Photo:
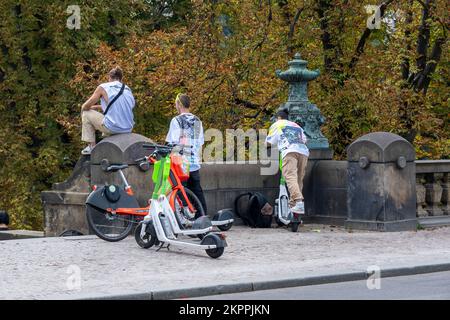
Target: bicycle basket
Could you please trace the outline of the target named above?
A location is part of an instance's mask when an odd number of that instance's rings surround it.
[[[184,156],[177,154],[172,154],[171,157],[171,167],[174,173],[179,177],[180,181],[187,181],[189,177],[189,173],[190,163],[188,158]]]

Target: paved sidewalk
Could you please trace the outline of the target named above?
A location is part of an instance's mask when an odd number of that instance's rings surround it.
[[[387,233],[346,231],[340,228],[316,225],[301,226],[299,233],[293,233],[285,229],[253,229],[235,226],[227,233],[229,246],[220,259],[210,259],[203,250],[171,247],[171,251],[139,248],[132,237],[114,244],[106,242],[93,236],[0,241],[0,299],[68,299],[131,295],[141,298],[171,298],[255,290],[265,288],[285,287],[296,283],[301,285],[303,278],[311,277],[333,281],[358,280],[350,275],[359,275],[366,272],[368,266],[377,265],[383,270],[445,264],[450,267],[450,228],[441,228],[411,232]],[[82,288],[69,290],[67,284],[71,284],[79,267]],[[182,289],[190,289],[183,293]]]

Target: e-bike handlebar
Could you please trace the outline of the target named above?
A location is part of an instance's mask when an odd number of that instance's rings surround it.
[[[134,160],[135,163],[149,162],[150,158],[158,158],[162,156],[165,156],[170,153],[174,149],[178,147],[182,148],[181,149],[180,152],[181,154],[186,150],[192,149],[192,146],[190,146],[182,144],[170,144],[166,145],[150,144],[144,144],[141,146],[145,149],[153,150],[151,155],[140,158]]]
[[[154,149],[165,150],[163,149],[171,150],[177,147],[181,147],[183,149],[191,149],[192,147],[193,146],[182,144],[169,144],[165,145],[151,144],[144,144],[142,145],[144,149]]]
[[[143,157],[141,158],[135,159],[134,162],[138,163],[142,162],[147,161],[147,157]]]
[[[176,148],[180,148],[180,152],[181,154],[186,151],[189,152],[193,147],[189,145],[179,144],[157,145],[159,144],[144,144],[141,146],[145,149],[152,150],[154,151],[152,152],[163,156],[168,154],[168,153],[172,152],[172,150]]]

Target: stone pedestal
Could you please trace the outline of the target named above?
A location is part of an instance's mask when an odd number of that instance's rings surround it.
[[[98,185],[113,184],[124,185],[118,172],[114,173],[105,172],[102,168],[101,163],[105,159],[111,164],[128,164],[129,168],[122,170],[128,182],[132,187],[139,204],[143,207],[147,206],[153,190],[153,182],[151,176],[154,168],[150,166],[150,170],[144,172],[138,166],[135,160],[143,157],[149,154],[149,150],[145,150],[142,146],[143,144],[154,143],[150,139],[138,134],[131,133],[129,134],[121,134],[109,136],[98,143],[92,152],[90,161],[91,185]]]
[[[416,203],[415,151],[411,144],[399,136],[391,133],[383,132],[376,132],[361,137],[351,144],[348,149],[348,183],[347,194],[348,216],[346,223],[347,228],[387,231],[415,230],[417,228]]]

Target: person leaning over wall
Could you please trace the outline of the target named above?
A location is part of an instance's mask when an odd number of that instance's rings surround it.
[[[303,183],[303,179],[305,174],[307,162],[309,154],[309,150],[306,145],[306,136],[302,128],[294,122],[287,120],[289,115],[287,111],[282,110],[277,113],[277,121],[270,127],[266,142],[272,145],[277,145],[282,158],[282,173],[285,179],[290,195],[290,199],[289,203],[291,211],[300,214],[305,214],[304,203],[304,198],[302,193]]]
[[[130,88],[122,83],[123,73],[121,67],[115,67],[108,72],[108,82],[100,84],[89,99],[81,106],[82,130],[82,135],[81,139],[89,144],[86,148],[82,150],[82,154],[89,155],[96,144],[95,130],[100,131],[105,136],[122,133],[129,133],[132,131],[134,124],[133,109],[135,105],[135,100]],[[98,105],[99,99],[101,104]]]

